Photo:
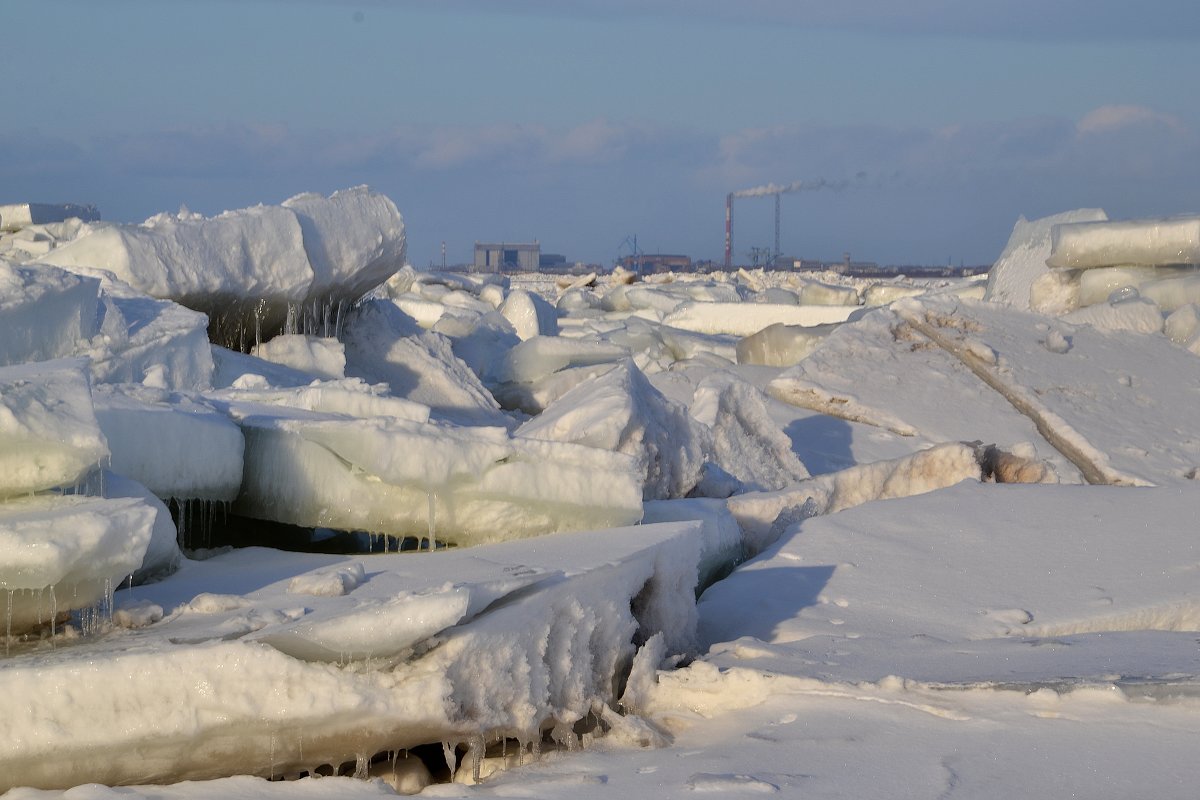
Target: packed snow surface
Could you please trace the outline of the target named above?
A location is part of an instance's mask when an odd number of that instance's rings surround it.
[[[1018,225],[987,280],[882,280],[753,270],[705,275],[456,275],[403,268],[403,223],[391,200],[361,188],[204,218],[184,211],[126,227],[68,218],[0,232],[0,433],[0,611],[7,622],[0,695],[15,699],[0,718],[0,789],[20,798],[355,796],[421,792],[429,796],[693,797],[696,792],[801,796],[1194,796],[1197,714],[1194,513],[1200,487],[1200,442],[1192,419],[1200,391],[1200,277],[1191,245],[1197,217],[1114,223],[1089,208]],[[197,520],[235,545],[267,540],[341,555],[242,547],[195,550]],[[404,541],[427,552],[386,553]]]

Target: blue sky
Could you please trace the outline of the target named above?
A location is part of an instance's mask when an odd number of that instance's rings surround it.
[[[1033,217],[1082,206],[1104,207],[1114,218],[1200,211],[1200,114],[1192,86],[1200,64],[1200,5],[1190,0],[1131,3],[1075,0],[740,0],[373,0],[170,0],[6,0],[0,76],[0,201],[92,202],[110,219],[133,221],[182,205],[207,213],[367,182],[393,198],[409,223],[409,258],[419,267],[439,259],[442,240],[452,261],[468,260],[474,240],[541,240],[544,249],[575,259],[609,264],[631,234],[645,250],[722,257],[725,193],[769,182],[824,179],[847,187],[784,196],[782,248],[792,255],[836,259],[843,253],[887,263],[987,263],[998,254],[1018,214]],[[736,205],[736,255],[773,243],[773,207],[769,199],[746,199]]]

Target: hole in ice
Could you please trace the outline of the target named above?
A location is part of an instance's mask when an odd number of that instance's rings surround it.
[[[309,528],[271,521],[254,519],[231,513],[226,504],[203,501],[171,500],[169,506],[179,534],[179,544],[190,556],[203,555],[204,551],[227,547],[241,548],[254,546],[294,552],[355,555],[391,552],[403,552],[434,549],[441,550],[452,546],[443,541],[432,541],[427,537],[410,536],[402,538],[359,531],[344,531],[325,528]]]

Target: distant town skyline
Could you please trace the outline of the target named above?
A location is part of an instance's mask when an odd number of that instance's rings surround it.
[[[820,189],[784,195],[781,204],[781,251],[792,256],[836,261],[844,253],[882,263],[987,263],[998,255],[1016,219],[1096,206],[1119,218],[1200,212],[1200,112],[1188,87],[1199,61],[1200,5],[1174,0],[1142,3],[1012,0],[1002,7],[945,0],[822,2],[815,0],[557,0],[256,0],[165,3],[148,0],[12,0],[5,8],[6,42],[0,53],[0,202],[92,202],[107,220],[134,221],[184,205],[205,214],[365,183],[391,197],[405,216],[413,265],[441,264],[442,241],[450,263],[469,263],[475,241],[534,241],[572,261],[612,264],[633,234],[643,250],[717,261],[723,258],[725,196],[764,184],[803,181]],[[770,197],[745,197],[735,204],[735,259],[774,242],[774,207]]]

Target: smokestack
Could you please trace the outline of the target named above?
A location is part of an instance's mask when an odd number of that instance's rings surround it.
[[[732,264],[732,225],[733,203],[734,194],[730,192],[727,196],[726,205],[725,240],[725,269],[730,271]]]

